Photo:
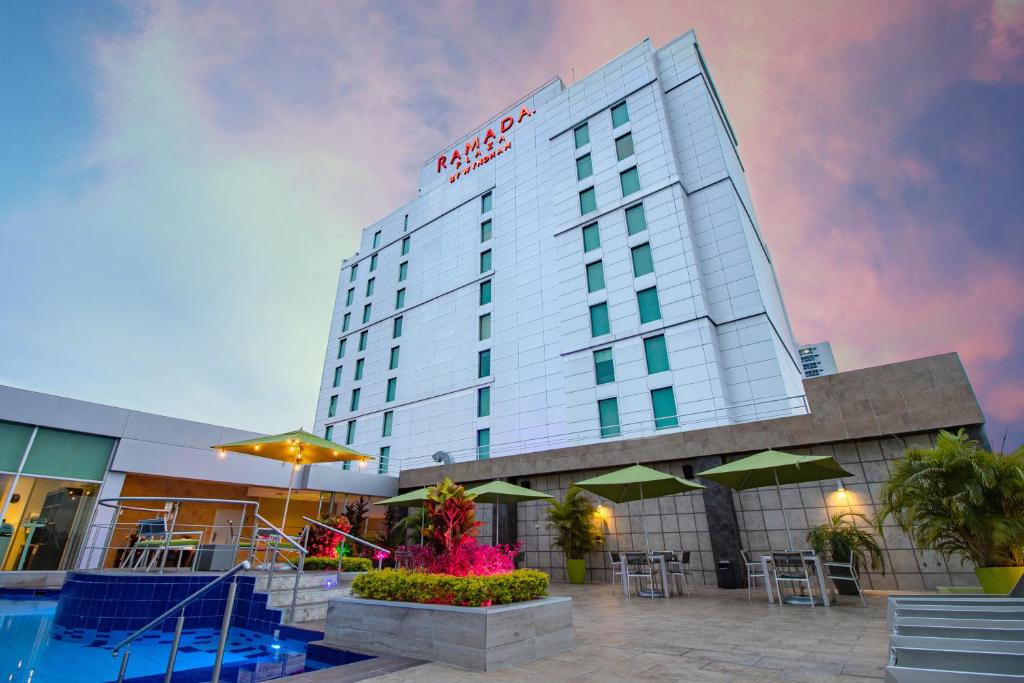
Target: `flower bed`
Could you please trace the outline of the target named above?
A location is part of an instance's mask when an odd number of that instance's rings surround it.
[[[504,573],[479,576],[459,576],[426,573],[406,570],[385,569],[364,574],[355,578],[352,584],[352,594],[364,598],[377,600],[479,607],[528,601],[546,596],[549,578],[547,574],[539,571],[526,569]]]
[[[304,571],[336,570],[338,567],[338,558],[330,557],[313,556],[305,558]],[[343,557],[341,560],[341,570],[344,572],[368,572],[373,568],[373,564],[371,560],[367,558],[351,557]]]

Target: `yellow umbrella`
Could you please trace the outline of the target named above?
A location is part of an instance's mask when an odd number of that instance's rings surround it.
[[[336,462],[373,460],[373,457],[301,430],[286,433],[213,446],[218,451],[228,451],[268,458],[292,464],[288,490],[282,518],[281,530],[283,531],[292,492],[295,471],[302,465]]]

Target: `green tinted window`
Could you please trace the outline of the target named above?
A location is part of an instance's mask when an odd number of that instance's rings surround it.
[[[358,410],[359,406],[360,396],[361,390],[358,388],[352,390],[351,394],[350,405],[350,412]]]
[[[23,468],[23,473],[68,479],[103,480],[115,440],[106,437],[39,428]],[[17,431],[10,431],[7,438],[15,441]],[[22,452],[16,452],[19,462],[23,452],[22,446]]]
[[[372,305],[370,304],[366,304],[363,309],[362,322],[363,324],[368,323],[371,317],[371,313]]]
[[[339,365],[335,368],[334,373],[332,387],[338,387],[340,383],[342,374],[342,366]]]
[[[325,428],[324,438],[330,442],[333,438],[333,434],[334,426],[330,425]]]
[[[479,460],[489,459],[490,435],[490,429],[481,429],[477,431],[477,456]]]
[[[594,188],[592,187],[579,192],[579,202],[581,216],[597,210],[595,189]]]
[[[363,376],[364,366],[364,359],[360,358],[356,362],[354,374],[354,380],[361,380]]]
[[[405,255],[409,253],[410,249],[411,237],[406,236],[408,237],[404,237],[401,243],[401,255]],[[407,216],[406,218],[406,224],[407,222]]]
[[[481,223],[480,234],[480,242],[486,242],[492,238],[492,223],[490,219],[489,219]]]
[[[582,180],[591,176],[593,172],[591,156],[589,153],[576,159],[576,167],[578,180]]]
[[[390,446],[384,446],[380,448],[380,452],[378,466],[378,474],[383,474],[388,472],[389,464]]]
[[[657,290],[654,286],[653,287],[637,292],[637,298],[641,323],[647,323],[661,318],[660,305]]]
[[[398,281],[403,281],[406,279],[408,271],[408,262],[404,262],[399,265]]]
[[[590,143],[589,134],[589,128],[587,122],[575,128],[574,132],[575,147],[579,148]]]
[[[598,385],[612,382],[615,380],[612,348],[599,350],[594,352],[594,360],[596,383]]]
[[[354,442],[356,434],[356,420],[352,420],[347,423],[346,438],[346,445],[352,445]]]
[[[373,254],[370,259],[369,271],[373,273],[376,269],[378,261],[378,254]]]
[[[654,374],[666,371],[670,369],[665,339],[664,335],[657,336],[644,339],[644,347],[646,360],[647,370],[649,374]]]
[[[358,264],[354,264],[351,268],[350,273],[350,282],[354,282],[357,278],[357,274]]]
[[[649,242],[631,249],[633,270],[635,277],[639,277],[654,272],[652,255]]]
[[[488,192],[481,197],[481,213],[486,213],[492,210],[492,192]]]
[[[640,184],[637,167],[635,166],[620,173],[620,181],[622,193],[624,197],[634,193],[640,190]]]
[[[484,282],[480,283],[480,288],[479,301],[480,305],[485,305],[491,303],[492,297],[491,281],[489,280]]]
[[[403,287],[396,292],[396,301],[395,306],[396,310],[402,308],[405,304],[405,295],[406,291]]]
[[[345,313],[343,317],[342,332],[348,331],[350,327],[351,313]]]
[[[601,437],[617,436],[621,433],[619,421],[619,414],[616,398],[598,400],[598,406]]]
[[[633,140],[630,132],[615,140],[616,154],[619,161],[623,160],[634,154]]]
[[[490,271],[492,267],[492,250],[486,250],[480,254],[480,272],[483,273]]]
[[[647,229],[646,219],[644,209],[642,204],[638,204],[628,208],[625,212],[628,234],[631,235],[641,232]]]
[[[629,121],[629,116],[626,102],[625,101],[611,108],[611,115],[613,128],[616,128]]]
[[[582,228],[584,251],[588,252],[598,248],[601,246],[599,228],[597,223],[593,223]]]
[[[485,340],[490,338],[491,334],[491,316],[489,313],[479,317],[479,340]]]
[[[396,396],[397,386],[397,378],[389,378],[387,382],[386,391],[386,401],[390,402],[395,400]]]
[[[389,369],[396,369],[399,364],[399,355],[400,347],[391,347],[390,353],[389,364]]]
[[[328,417],[335,417],[337,410],[337,402],[338,396],[334,395],[330,397],[328,412]]]
[[[347,291],[346,296],[345,305],[348,306],[352,305],[354,298],[354,293],[355,289],[350,287]]]
[[[678,426],[678,419],[676,415],[676,408],[673,390],[671,387],[664,388],[651,391],[651,399],[656,428],[659,429]]]
[[[388,411],[384,413],[383,418],[382,437],[389,437],[392,435],[393,427],[393,411]]]
[[[588,292],[594,292],[605,288],[605,284],[602,261],[597,261],[586,265],[586,269]]]
[[[342,359],[345,353],[346,343],[347,339],[340,339],[338,347],[337,358]]]
[[[592,336],[595,337],[610,333],[610,327],[607,303],[600,303],[590,306],[590,321]]]
[[[394,318],[393,325],[393,338],[399,338],[402,334],[403,318],[401,316]]]
[[[485,417],[490,415],[490,387],[484,387],[479,389],[478,390],[478,402],[477,417]]]
[[[369,278],[367,282],[366,291],[366,296],[368,297],[372,295],[374,291],[375,282],[375,278]]]
[[[361,332],[360,331],[358,347],[358,351],[363,351],[367,348],[368,336],[368,330],[365,330]]]
[[[376,231],[374,235],[372,244],[372,248],[377,248],[380,244],[381,235],[381,231]]]
[[[490,376],[491,372],[490,364],[491,366],[490,350],[484,350],[479,352],[478,357],[478,377],[482,378],[485,377]]]

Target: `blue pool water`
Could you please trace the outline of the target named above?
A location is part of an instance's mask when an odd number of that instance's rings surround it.
[[[19,683],[105,683],[116,680],[121,658],[112,656],[112,646],[125,637],[125,632],[98,632],[85,629],[64,630],[52,628],[56,599],[12,600],[0,599],[0,682]],[[229,683],[271,680],[285,675],[332,666],[345,662],[322,663],[306,656],[306,642],[288,639],[239,628],[231,628],[221,680]],[[185,628],[175,666],[174,682],[208,681],[219,639],[218,628]],[[151,631],[133,644],[126,679],[134,683],[161,681],[167,662],[173,632]],[[364,657],[352,654],[350,662]],[[311,639],[321,637],[318,633],[310,632]]]

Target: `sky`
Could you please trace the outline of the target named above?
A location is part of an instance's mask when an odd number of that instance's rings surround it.
[[[266,432],[312,426],[340,260],[356,251],[360,229],[415,195],[417,171],[426,158],[550,78],[583,76],[649,36],[657,48],[693,27],[734,127],[763,234],[771,250],[795,334],[803,342],[830,340],[842,371],[957,350],[978,395],[994,446],[1024,443],[1024,1],[943,2],[545,2],[153,2],[0,2],[0,383],[147,411]]]

